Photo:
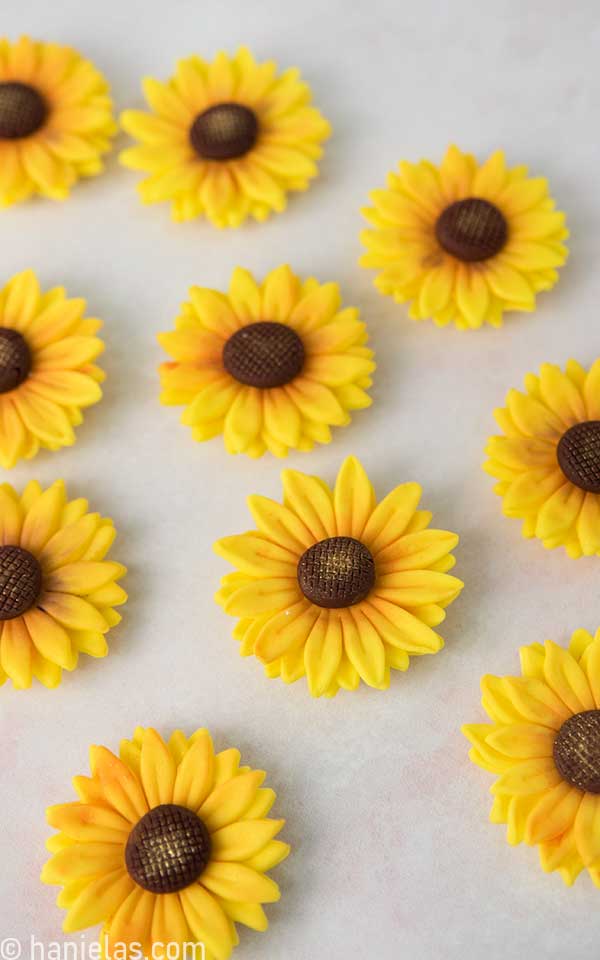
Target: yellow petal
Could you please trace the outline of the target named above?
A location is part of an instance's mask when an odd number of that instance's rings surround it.
[[[211,833],[240,819],[254,799],[257,791],[266,776],[263,771],[253,770],[234,777],[214,789],[208,796],[197,812]]]
[[[541,366],[539,379],[541,396],[546,405],[557,414],[567,427],[586,419],[586,411],[582,395],[569,378],[555,365],[546,363]]]
[[[0,543],[3,545],[14,545],[19,543],[22,523],[22,510],[20,504],[11,487],[4,484],[0,486]]]
[[[97,842],[80,844],[72,844],[54,854],[44,866],[40,879],[46,884],[61,885],[75,879],[105,875],[123,868],[123,849],[116,844]]]
[[[258,534],[248,533],[222,538],[213,545],[214,551],[242,572],[253,577],[259,577],[267,575],[279,577],[291,577],[295,576],[299,556],[289,549],[285,548]]]
[[[259,531],[270,540],[286,548],[291,545],[293,550],[299,555],[314,544],[314,538],[310,531],[300,517],[287,507],[267,498],[256,495],[250,495],[247,499],[248,506]]]
[[[484,707],[492,719],[499,723],[508,723],[525,721],[545,726],[557,731],[564,721],[568,719],[571,713],[564,703],[545,682],[531,678],[497,677],[487,675],[481,680],[482,700]]]
[[[284,493],[284,504],[297,515],[306,526],[314,538],[315,542],[336,535],[336,524],[333,506],[333,498],[330,490],[326,484],[318,478],[309,476],[293,470],[283,470],[282,475],[282,481]]]
[[[224,863],[212,861],[201,876],[201,882],[203,886],[218,896],[230,900],[255,903],[269,903],[279,901],[280,893],[277,884],[271,879],[240,863]]]
[[[425,569],[449,554],[456,546],[459,539],[456,534],[440,530],[429,529],[418,533],[406,535],[391,544],[384,550],[378,552],[375,558],[377,569],[380,573],[397,572],[409,570]]]
[[[374,556],[391,544],[398,540],[404,533],[413,517],[421,497],[421,487],[416,483],[406,483],[397,487],[386,496],[374,509],[363,531],[363,540]]]
[[[58,528],[61,513],[66,499],[64,483],[58,480],[40,496],[26,514],[23,523],[20,542],[22,547],[34,553],[39,553]]]
[[[573,826],[582,798],[582,793],[565,782],[561,781],[543,795],[532,810],[527,820],[525,830],[525,841],[530,844],[538,843],[558,837]]]
[[[343,649],[342,627],[339,618],[328,616],[324,613],[315,623],[307,639],[304,651],[304,663],[310,692],[315,697],[322,696],[334,680],[342,657]]]
[[[336,519],[336,528],[339,536],[348,536],[360,540],[368,520],[375,508],[375,496],[372,486],[364,469],[356,457],[351,456],[344,461],[337,478],[334,493],[334,507]]]
[[[130,822],[116,811],[106,806],[75,802],[48,807],[46,813],[48,823],[57,829],[63,831],[73,840],[86,843],[91,842],[105,842],[125,844],[131,828]]]
[[[575,818],[574,837],[577,848],[584,864],[588,867],[596,864],[600,859],[600,799],[597,795],[585,792],[581,798],[581,802]]]
[[[517,763],[508,771],[500,776],[490,790],[495,794],[508,794],[525,795],[539,793],[550,790],[558,784],[563,782],[551,758],[537,758]]]
[[[39,607],[64,626],[78,630],[90,630],[105,633],[108,628],[108,624],[100,612],[89,602],[83,598],[69,594],[45,592],[39,602]]]
[[[175,781],[176,769],[175,762],[161,737],[154,729],[148,727],[145,731],[141,751],[141,781],[150,808],[173,802],[173,790]]]
[[[564,649],[551,641],[546,641],[545,646],[546,655],[544,663],[544,675],[547,683],[572,713],[595,709],[595,702],[585,673],[573,657]]]
[[[383,683],[385,672],[385,651],[381,640],[377,632],[363,614],[357,609],[350,608],[348,615],[342,621],[344,649],[350,661],[361,677],[369,686],[378,687]]]
[[[487,737],[487,742],[492,748],[509,757],[516,759],[526,759],[552,756],[555,732],[539,725],[524,723],[507,724],[494,730]]]
[[[254,645],[254,653],[262,662],[268,664],[304,645],[319,614],[319,609],[303,600],[288,609],[283,610],[272,617],[262,626]]]
[[[283,578],[264,578],[240,587],[225,601],[224,606],[225,611],[232,616],[247,617],[252,617],[266,613],[275,612],[292,607],[302,597],[296,576]]]
[[[124,867],[107,874],[101,875],[88,884],[76,898],[68,912],[63,924],[63,930],[68,934],[98,924],[113,914],[134,889],[134,884]]]
[[[585,498],[585,491],[568,482],[555,491],[541,507],[537,518],[536,535],[542,540],[551,539],[567,533],[576,523]]]
[[[132,771],[122,761],[106,748],[102,746],[92,746],[90,750],[90,762],[93,775],[99,777],[107,801],[127,820],[132,823],[136,822],[148,812],[148,805],[139,781]]]
[[[26,624],[22,618],[19,617],[2,623],[0,633],[0,663],[3,670],[18,688],[26,689],[31,685],[32,677],[32,644]]]
[[[106,586],[114,580],[123,575],[125,569],[122,565],[111,562],[98,562],[81,561],[71,564],[65,564],[45,578],[45,586],[47,590],[84,596],[95,592]]]
[[[228,919],[218,901],[198,883],[181,890],[179,895],[185,918],[194,938],[200,943],[204,943],[217,960],[227,960],[233,948],[232,928]]]
[[[600,357],[593,363],[585,379],[583,390],[588,419],[600,419]]]
[[[68,670],[75,666],[76,660],[69,635],[63,627],[44,611],[40,609],[32,608],[24,614],[24,620],[31,640],[41,655],[50,661]]]
[[[300,296],[300,281],[293,273],[287,264],[272,271],[264,281],[262,296],[262,314],[264,318],[273,321],[286,323]]]
[[[214,754],[211,738],[207,731],[202,731],[193,744],[185,754],[178,765],[173,792],[173,803],[185,806],[196,811],[203,803],[212,787],[214,779]]]
[[[261,820],[246,820],[233,823],[211,834],[212,852],[214,859],[221,862],[246,861],[261,851],[279,832],[284,825],[285,821],[265,819]]]

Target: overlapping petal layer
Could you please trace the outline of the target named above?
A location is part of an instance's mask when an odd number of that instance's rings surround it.
[[[245,47],[232,57],[222,52],[210,63],[197,56],[178,61],[175,75],[164,84],[149,78],[144,81],[144,90],[152,113],[128,110],[121,117],[122,126],[140,142],[121,153],[121,163],[149,175],[138,187],[142,201],[147,204],[170,202],[173,219],[184,222],[204,215],[217,227],[236,227],[249,217],[263,222],[272,212],[285,210],[288,192],[305,190],[318,171],[316,163],[322,152],[321,144],[330,134],[329,124],[311,103],[311,91],[294,68],[279,74],[273,61],[257,63]],[[190,132],[196,117],[212,107],[232,102],[252,111],[258,124],[258,135],[255,143],[245,155],[226,160],[207,159],[199,155],[190,142]]]
[[[572,635],[568,650],[550,641],[520,648],[522,677],[484,677],[481,684],[483,705],[492,723],[464,725],[463,732],[472,745],[470,754],[471,761],[498,776],[491,789],[494,799],[490,814],[490,822],[507,824],[507,839],[510,844],[538,845],[542,868],[547,872],[558,871],[566,885],[572,885],[582,869],[587,869],[595,885],[600,887],[600,795],[579,789],[563,779],[553,758],[554,742],[562,725],[577,713],[600,709],[600,630],[593,636],[581,628]]]
[[[88,511],[88,502],[81,498],[69,501],[63,481],[58,481],[44,491],[37,481],[31,481],[20,496],[9,484],[0,484],[0,548],[19,547],[33,555],[41,567],[42,589],[34,605],[20,616],[0,621],[0,685],[10,679],[14,687],[21,689],[29,688],[34,677],[47,687],[55,687],[60,683],[62,670],[75,670],[81,652],[94,657],[104,657],[108,651],[105,634],[122,619],[114,608],[125,603],[127,595],[117,581],[127,572],[124,565],[105,559],[116,535],[112,520]]]
[[[548,550],[563,546],[571,558],[600,554],[600,494],[584,490],[570,481],[559,466],[557,448],[562,436],[576,424],[600,420],[600,358],[586,371],[576,360],[568,360],[564,371],[554,364],[543,364],[538,375],[528,374],[525,378],[525,391],[510,390],[506,398],[506,407],[495,410],[495,417],[504,434],[489,439],[486,449],[488,458],[483,469],[498,480],[494,491],[502,497],[505,516],[523,519],[522,533],[525,538],[537,537]]]
[[[209,732],[201,728],[188,738],[180,731],[175,731],[166,743],[154,729],[137,728],[132,740],[122,741],[119,758],[103,746],[90,748],[91,776],[76,776],[73,781],[79,800],[48,808],[48,822],[59,831],[47,843],[52,854],[41,875],[44,882],[62,887],[57,903],[67,911],[63,929],[68,933],[103,923],[101,938],[108,956],[127,956],[127,949],[154,956],[161,942],[171,958],[184,944],[204,943],[206,960],[227,960],[238,941],[237,923],[262,931],[269,925],[262,905],[279,900],[279,888],[266,874],[289,854],[289,845],[275,838],[285,822],[267,817],[276,797],[274,791],[262,786],[266,773],[240,764],[240,752],[234,748],[215,753]],[[174,893],[154,894],[134,883],[125,863],[125,848],[132,829],[147,812],[162,804],[176,804],[198,814],[210,834],[211,859],[197,881]]]
[[[355,308],[343,308],[337,283],[319,284],[315,279],[301,280],[285,265],[270,272],[260,285],[248,271],[237,267],[232,276],[228,294],[194,286],[190,292],[190,302],[184,304],[173,332],[160,334],[158,340],[173,360],[160,366],[162,404],[186,406],[181,421],[192,428],[192,438],[202,442],[222,433],[227,451],[260,458],[267,450],[278,457],[286,456],[290,448],[306,451],[331,440],[331,426],[345,426],[350,420],[350,411],[370,406],[368,391],[375,366],[365,326]],[[284,385],[264,390],[238,382],[223,366],[223,351],[226,343],[239,329],[264,320],[289,326],[301,340],[306,358],[300,373]]]
[[[0,38],[0,84],[22,84],[31,87],[41,95],[47,110],[44,123],[31,135],[14,139],[0,139],[0,207],[7,207],[27,199],[36,194],[56,200],[66,199],[74,183],[81,178],[97,175],[103,170],[102,155],[107,153],[117,129],[113,116],[108,84],[103,76],[91,63],[70,47],[35,41],[24,35],[15,43]]]
[[[384,690],[389,686],[391,669],[407,670],[410,656],[436,653],[443,645],[443,638],[434,630],[445,618],[445,608],[458,596],[464,584],[449,573],[455,562],[451,552],[459,541],[456,534],[429,528],[431,513],[417,509],[422,492],[418,483],[402,483],[377,504],[371,483],[357,459],[350,456],[343,464],[333,490],[319,478],[286,469],[282,475],[284,495],[283,505],[260,496],[251,496],[248,501],[257,529],[241,535],[223,538],[215,544],[215,550],[238,570],[224,577],[216,599],[228,614],[239,618],[234,633],[243,656],[255,655],[265,666],[267,677],[280,677],[288,684],[306,675],[312,696],[334,696],[340,688],[355,690],[362,679],[369,686]],[[320,607],[306,598],[298,582],[298,563],[304,552],[320,541],[336,537],[352,537],[365,545],[373,557],[376,574],[374,586],[365,599],[350,606],[334,609]]]
[[[104,349],[104,343],[96,334],[102,325],[101,320],[85,317],[86,301],[80,298],[68,299],[64,289],[59,286],[43,293],[33,271],[27,270],[13,277],[0,292],[0,328],[16,331],[23,338],[31,359],[31,368],[25,380],[14,389],[0,393],[0,466],[11,469],[21,459],[32,459],[41,448],[55,450],[75,443],[74,427],[83,422],[82,409],[98,402],[102,396],[100,385],[106,375],[94,362]]]
[[[526,166],[507,168],[503,151],[494,152],[483,165],[478,165],[474,157],[450,146],[439,168],[424,159],[418,163],[401,162],[398,173],[389,173],[387,188],[373,191],[370,196],[373,206],[362,211],[373,228],[363,231],[362,239],[367,251],[361,259],[361,265],[380,270],[375,283],[381,294],[393,296],[398,303],[411,302],[409,316],[415,320],[433,319],[439,327],[453,323],[460,329],[478,329],[486,323],[496,327],[502,324],[504,311],[533,311],[537,292],[552,288],[558,279],[557,269],[565,262],[567,251],[564,241],[568,235],[564,214],[556,211],[545,178],[528,178]],[[436,224],[442,212],[452,204],[474,196],[496,206],[506,221],[509,236],[502,249],[494,256],[479,262],[466,262],[447,252],[436,237]]]

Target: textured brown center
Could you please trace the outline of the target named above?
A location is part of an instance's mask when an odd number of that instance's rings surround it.
[[[555,763],[558,771],[565,781],[584,791],[600,795],[600,710],[590,710],[575,714],[562,725],[554,742],[553,753]]]
[[[565,475],[573,484],[586,491],[594,493],[600,493],[600,421],[585,421],[575,425],[567,430],[560,440],[557,449],[557,457],[559,465]]]
[[[195,119],[189,134],[192,146],[201,157],[212,160],[221,161],[242,157],[254,147],[258,134],[258,122],[255,113],[249,108],[237,103],[227,102],[213,106],[198,115]]]
[[[125,851],[125,860],[127,869],[134,882],[143,888],[156,894],[175,893],[194,883],[205,869],[210,859],[211,843],[208,831],[202,820],[192,811],[179,805],[163,804],[152,809],[139,820],[129,835]]]
[[[313,545],[301,556],[297,570],[298,581],[303,593],[310,601],[319,606],[329,608],[342,608],[358,603],[366,597],[375,583],[375,567],[373,558],[366,546],[356,539],[348,537],[333,537],[321,541]]]
[[[483,261],[497,254],[505,245],[508,235],[507,223],[501,211],[494,205],[483,199],[472,197],[453,203],[442,212],[435,225],[435,231],[438,242],[446,252],[465,262]]]
[[[42,572],[39,562],[31,553],[17,546],[1,546],[0,551],[0,621],[11,620],[21,615],[33,607],[40,595],[42,587]]]
[[[22,335],[16,330],[0,327],[0,394],[14,389],[24,382],[30,372],[31,364],[31,354],[26,342]]]
[[[237,380],[243,384],[259,388],[271,388],[281,386],[293,380],[301,371],[304,364],[305,353],[302,341],[296,332],[291,328],[278,322],[260,321],[241,328],[226,341],[222,356],[225,369]]]
[[[17,82],[0,82],[0,139],[18,139],[26,137],[38,130],[44,123],[48,112],[46,102],[38,91],[29,85]]]

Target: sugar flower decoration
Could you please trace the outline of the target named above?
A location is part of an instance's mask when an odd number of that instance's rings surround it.
[[[29,270],[14,276],[0,292],[0,466],[11,469],[20,460],[33,458],[41,448],[55,450],[75,443],[74,427],[83,421],[81,409],[99,401],[102,395],[99,384],[104,380],[104,372],[93,362],[104,349],[104,343],[95,335],[102,325],[100,320],[84,317],[86,302],[82,299],[68,299],[63,288],[57,287],[42,294],[35,273]]]
[[[124,603],[128,596],[117,582],[127,570],[122,565],[105,559],[116,534],[112,520],[90,512],[85,498],[68,501],[64,481],[58,481],[44,491],[36,481],[31,481],[20,496],[9,484],[0,484],[0,685],[9,678],[17,689],[30,688],[33,676],[48,688],[60,684],[62,670],[75,670],[81,652],[94,657],[104,657],[107,652],[105,634],[122,619],[113,608]]]
[[[444,621],[446,607],[458,596],[464,584],[447,572],[456,563],[451,552],[458,542],[457,534],[429,528],[431,513],[417,510],[422,491],[418,483],[402,483],[377,504],[371,483],[359,461],[351,456],[343,463],[333,491],[321,479],[290,470],[283,471],[284,505],[260,496],[250,496],[247,502],[258,529],[241,535],[226,537],[216,542],[215,551],[238,569],[223,578],[216,599],[228,614],[240,618],[234,631],[242,656],[255,655],[265,666],[266,674],[291,683],[306,675],[312,696],[334,696],[340,688],[356,690],[361,680],[373,688],[386,689],[390,682],[390,669],[407,670],[410,656],[437,653],[445,642],[432,628]]]
[[[195,943],[204,945],[203,960],[227,960],[238,941],[236,923],[264,932],[268,924],[262,905],[279,900],[279,887],[266,873],[289,854],[289,845],[275,839],[285,822],[267,817],[276,797],[274,791],[262,786],[266,773],[240,765],[240,751],[231,748],[215,754],[209,733],[201,728],[188,738],[176,730],[166,743],[154,729],[137,728],[132,740],[121,742],[120,758],[101,745],[90,748],[91,777],[77,775],[72,782],[80,800],[48,808],[47,821],[60,832],[47,842],[52,856],[43,869],[42,881],[63,887],[57,903],[67,911],[63,929],[69,933],[102,923],[101,944],[105,944],[107,957],[127,957],[130,946],[140,956],[164,957],[189,956],[184,947]]]
[[[321,144],[330,134],[329,124],[311,104],[311,91],[294,68],[279,75],[273,61],[258,64],[248,50],[242,47],[233,58],[222,52],[210,63],[197,56],[178,61],[175,75],[164,84],[147,77],[143,88],[152,113],[128,110],[120,118],[124,129],[141,142],[121,154],[122,164],[149,174],[138,189],[144,204],[170,202],[174,221],[187,221],[204,215],[217,227],[237,227],[250,216],[261,222],[272,213],[285,210],[288,191],[304,191],[317,173],[316,161],[322,154]]]
[[[373,228],[363,231],[362,240],[368,251],[361,259],[362,265],[380,270],[375,283],[381,294],[393,296],[398,303],[411,302],[409,316],[416,321],[431,318],[440,327],[453,322],[458,329],[477,329],[486,323],[499,328],[505,311],[533,311],[537,292],[552,288],[558,279],[557,269],[567,258],[565,216],[556,210],[544,178],[528,178],[526,166],[507,168],[503,151],[495,151],[482,166],[470,155],[450,146],[439,168],[424,159],[418,163],[400,162],[399,173],[389,174],[387,188],[373,191],[369,197],[375,206],[362,211]]]
[[[366,346],[367,332],[355,308],[342,309],[339,289],[336,283],[319,284],[315,279],[301,280],[285,265],[271,272],[261,285],[245,269],[235,269],[227,295],[205,288],[191,288],[189,302],[184,304],[173,332],[160,334],[158,340],[174,361],[161,364],[162,404],[186,405],[181,421],[192,428],[192,438],[201,442],[222,433],[227,451],[260,458],[267,450],[278,457],[285,457],[290,449],[311,450],[315,442],[328,443],[331,439],[331,426],[343,426],[350,422],[350,411],[370,406],[371,400],[367,393],[375,365],[372,351]]]
[[[571,558],[600,554],[600,358],[587,371],[574,360],[568,361],[564,373],[557,365],[543,364],[538,375],[528,374],[525,379],[525,392],[509,390],[505,407],[494,412],[504,435],[491,437],[485,450],[489,456],[483,468],[499,481],[494,490],[503,498],[504,515],[523,519],[523,537],[538,537],[549,550],[563,545]]]
[[[498,776],[491,789],[494,799],[490,815],[491,822],[507,824],[507,839],[510,844],[524,843],[538,846],[542,868],[547,872],[558,871],[566,884],[571,885],[583,869],[587,869],[595,885],[600,887],[600,630],[593,636],[581,628],[573,634],[568,650],[550,641],[520,648],[522,677],[484,677],[482,681],[483,705],[492,722],[488,724],[470,724],[463,727],[463,732],[473,746],[470,752],[471,761]]]
[[[36,194],[56,200],[65,200],[76,180],[101,173],[103,167],[101,158],[110,148],[111,139],[116,132],[107,82],[95,66],[70,47],[35,41],[24,35],[16,44],[0,38],[0,207],[8,207]]]

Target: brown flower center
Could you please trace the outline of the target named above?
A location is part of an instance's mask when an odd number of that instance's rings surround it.
[[[16,330],[0,327],[0,394],[13,390],[26,380],[31,368],[31,354],[26,342],[22,335]]]
[[[189,135],[192,146],[201,157],[211,160],[222,161],[233,159],[243,156],[253,148],[259,132],[258,121],[255,113],[247,107],[233,102],[226,102],[211,107],[199,114],[194,121]]]
[[[343,608],[358,603],[368,595],[375,583],[375,565],[371,553],[363,543],[351,537],[333,537],[318,542],[305,551],[298,562],[297,575],[299,584],[303,593],[313,603],[324,608]]]
[[[38,91],[30,85],[18,82],[0,82],[0,139],[18,139],[27,137],[38,130],[46,120],[48,110],[46,102]]]
[[[173,804],[163,804],[152,809],[140,819],[129,834],[125,851],[126,868],[134,882],[143,888],[156,894],[172,893],[181,890],[195,882],[207,866],[211,852],[210,836],[204,823],[194,812],[182,806]]]
[[[555,763],[559,773],[568,783],[584,791],[600,795],[600,710],[595,709],[577,713],[564,722],[559,731],[554,742],[553,753]]]
[[[301,371],[304,364],[305,353],[302,341],[296,332],[288,326],[277,322],[261,321],[243,327],[234,333],[225,343],[222,356],[224,366],[231,376],[243,384],[263,389],[281,386],[293,380]]]
[[[592,493],[600,493],[600,421],[584,421],[573,426],[565,432],[558,443],[557,452],[558,463],[566,478],[579,488]]]
[[[20,616],[34,606],[40,595],[42,588],[42,572],[38,560],[29,552],[17,546],[1,546],[0,551],[0,621],[10,620]]]
[[[435,225],[436,238],[446,252],[465,262],[474,262],[486,260],[496,255],[505,245],[508,235],[507,220],[496,206],[485,200],[473,196],[453,203],[443,210]]]

